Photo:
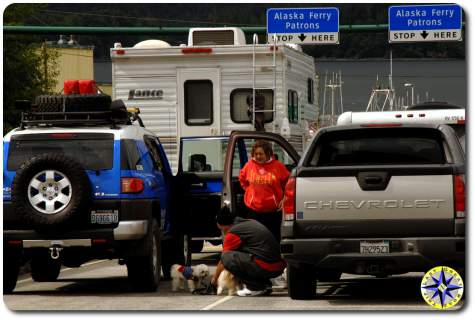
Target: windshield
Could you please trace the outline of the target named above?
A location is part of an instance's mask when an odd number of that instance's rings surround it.
[[[224,164],[228,139],[207,139],[185,140],[182,141],[181,165],[184,172],[201,172],[205,171],[209,172],[216,171],[224,171]]]
[[[71,138],[55,138],[54,134],[42,134],[40,135],[25,135],[13,137],[10,143],[9,153],[7,167],[9,171],[16,171],[25,162],[35,156],[48,153],[61,154],[72,158],[81,164],[86,170],[98,170],[111,169],[113,165],[113,134],[97,134],[85,136],[84,134],[71,134]]]

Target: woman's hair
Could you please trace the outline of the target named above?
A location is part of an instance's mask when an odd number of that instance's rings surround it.
[[[263,140],[256,140],[256,141],[252,148],[251,152],[251,156],[254,156],[255,150],[258,148],[262,148],[265,154],[270,158],[272,157],[273,153],[272,147],[271,144]]]

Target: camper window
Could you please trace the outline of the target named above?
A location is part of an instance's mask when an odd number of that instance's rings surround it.
[[[298,123],[298,95],[296,91],[292,90],[288,90],[288,118],[290,123]]]
[[[231,113],[231,118],[233,122],[238,123],[251,123],[252,119],[252,101],[253,92],[252,88],[241,88],[239,89],[234,89],[231,93],[230,97]],[[273,96],[274,92],[270,89],[266,89],[264,90],[256,90],[256,110],[269,110],[269,111],[273,109]],[[264,112],[265,122],[268,123],[273,121],[273,112]]]
[[[309,104],[313,104],[314,102],[314,83],[313,79],[309,78],[307,80],[307,92],[308,102]]]
[[[185,123],[189,126],[198,126],[213,124],[213,83],[209,80],[188,80],[184,83],[185,113]]]

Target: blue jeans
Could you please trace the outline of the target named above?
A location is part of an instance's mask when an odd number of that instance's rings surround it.
[[[264,290],[272,286],[270,279],[279,276],[283,271],[269,271],[262,268],[253,261],[253,256],[248,253],[236,251],[229,251],[222,253],[221,260],[225,268],[235,276],[235,277],[243,282],[249,290],[256,291]]]

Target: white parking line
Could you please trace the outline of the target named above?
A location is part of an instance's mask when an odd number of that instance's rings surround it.
[[[223,303],[232,299],[235,296],[227,296],[223,298],[201,309],[202,310],[210,310],[214,307]]]
[[[104,259],[102,260],[94,261],[81,265],[81,267],[85,267],[100,263],[105,262],[110,260],[104,260]],[[34,280],[31,278],[32,277],[17,281],[17,284],[19,284],[32,281]],[[74,269],[79,269],[77,268],[63,268],[65,269],[61,269],[61,272],[68,271]]]

